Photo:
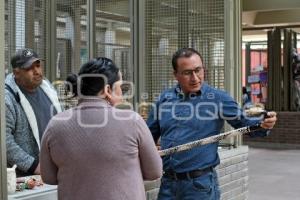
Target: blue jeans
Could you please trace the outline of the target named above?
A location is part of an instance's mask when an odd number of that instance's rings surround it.
[[[181,180],[177,180],[171,179],[167,177],[162,177],[160,189],[157,200],[220,200],[220,192],[217,177],[216,171],[214,170],[200,176],[192,179]]]

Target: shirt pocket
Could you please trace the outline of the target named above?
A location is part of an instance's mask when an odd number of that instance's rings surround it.
[[[176,104],[175,104],[172,110],[172,118],[176,121],[176,125],[180,127],[181,126],[190,126],[195,120],[195,108],[192,103],[186,102],[181,102]]]
[[[199,102],[195,107],[195,115],[197,119],[197,120],[204,121],[211,121],[215,120],[219,118],[219,109],[218,105],[214,102]]]

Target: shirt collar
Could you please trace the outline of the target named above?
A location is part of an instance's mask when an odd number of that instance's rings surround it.
[[[105,100],[95,96],[96,97],[88,97],[80,98],[78,101],[78,105],[81,106],[97,106],[106,107],[110,107],[112,106],[105,101]]]

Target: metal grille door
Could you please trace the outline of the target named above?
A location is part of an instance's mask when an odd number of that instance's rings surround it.
[[[23,48],[30,48],[35,50],[41,58],[46,59],[46,55],[45,51],[46,47],[46,38],[50,35],[46,31],[46,25],[47,21],[46,14],[46,1],[30,0],[5,0],[5,65],[6,73],[11,72],[10,59],[14,55],[16,50]],[[44,66],[45,70],[49,66]]]
[[[185,47],[192,47],[198,50],[204,56],[204,63],[207,67],[206,78],[207,82],[212,85],[219,88],[224,89],[224,1],[222,0],[159,0],[153,0],[151,1],[145,1],[145,78],[145,89],[150,95],[149,101],[153,101],[162,90],[175,84],[172,72],[171,61],[172,55],[178,48]]]

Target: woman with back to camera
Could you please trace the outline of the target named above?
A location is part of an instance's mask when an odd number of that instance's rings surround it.
[[[136,113],[130,110],[120,110],[113,107],[122,100],[122,92],[120,87],[122,82],[121,74],[119,70],[110,59],[100,57],[89,61],[81,67],[78,76],[78,86],[81,88],[78,91],[79,102],[78,106],[61,113],[53,118],[50,122],[45,132],[42,142],[40,158],[41,162],[41,175],[44,182],[48,184],[58,184],[58,199],[65,200],[81,200],[85,199],[92,200],[114,200],[118,199],[127,200],[141,200],[145,199],[145,194],[143,180],[153,180],[159,178],[162,174],[162,161],[157,151],[150,132],[142,118]]]

